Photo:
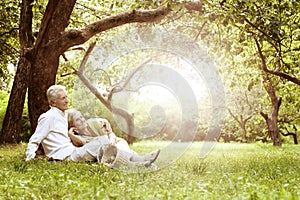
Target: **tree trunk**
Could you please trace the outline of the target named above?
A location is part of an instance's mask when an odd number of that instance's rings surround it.
[[[264,118],[266,121],[268,129],[268,133],[272,140],[274,146],[280,146],[282,145],[282,141],[279,133],[278,122],[278,116],[279,106],[273,105],[272,104],[271,112],[270,116],[262,112],[261,113],[261,114]]]
[[[45,95],[48,88],[55,83],[57,70],[59,65],[59,58],[62,53],[66,50],[62,48],[56,40],[65,29],[68,25],[70,16],[76,1],[74,0],[63,1],[55,0],[50,0],[47,6],[42,22],[37,39],[34,49],[30,52],[29,59],[31,59],[32,65],[30,73],[30,77],[28,87],[28,103],[29,115],[32,128],[34,131],[37,124],[38,117],[49,109],[49,105],[47,99]]]
[[[263,81],[265,81],[265,88],[267,91],[271,100],[272,106],[271,105],[271,110],[269,116],[266,114],[262,112],[260,113],[264,118],[266,121],[268,129],[269,136],[271,137],[274,146],[280,146],[282,145],[282,141],[281,139],[279,130],[278,125],[278,116],[279,110],[281,103],[281,98],[278,99],[276,96],[275,92],[270,79],[268,78],[267,78]]]
[[[243,120],[241,126],[243,132],[243,136],[244,142],[248,142],[247,134],[246,123],[248,121]]]
[[[19,28],[20,48],[20,57],[10,96],[8,104],[6,113],[4,119],[0,137],[0,143],[18,143],[20,140],[21,121],[24,105],[25,99],[28,83],[29,71],[31,64],[25,57],[26,49],[33,46],[32,27],[32,15],[33,17],[32,6],[33,0],[23,0],[21,6],[21,15]]]
[[[263,74],[262,73],[264,83],[264,87],[268,94],[270,98],[271,102],[271,108],[270,115],[264,114],[266,113],[261,112],[261,114],[264,118],[266,121],[268,129],[268,132],[273,142],[274,147],[275,146],[281,146],[282,142],[278,126],[278,116],[279,110],[281,103],[281,98],[278,99],[276,95],[275,89],[272,83],[272,81],[268,74],[265,73],[263,69],[267,68],[267,66],[265,58],[262,52],[262,50],[258,40],[256,38],[255,41],[257,48],[262,64],[261,70]]]
[[[275,95],[274,97],[274,94],[268,92],[272,97],[271,96],[272,100],[273,98],[271,111],[269,116],[261,111],[260,113],[264,118],[266,121],[268,129],[268,133],[272,140],[274,146],[280,146],[282,145],[282,141],[281,139],[279,130],[278,125],[278,114],[281,103],[281,99],[280,97],[278,101]]]
[[[38,51],[35,61],[33,64],[35,70],[31,70],[29,83],[28,88],[28,107],[30,120],[32,129],[35,130],[37,123],[38,118],[40,114],[45,112],[49,109],[49,105],[47,99],[45,96],[47,90],[51,85],[55,84],[56,74],[59,62],[58,58],[60,57],[56,55],[55,49],[52,50]],[[46,55],[49,57],[46,59]]]

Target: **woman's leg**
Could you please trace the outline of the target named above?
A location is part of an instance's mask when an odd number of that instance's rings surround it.
[[[109,144],[110,142],[107,136],[106,135],[104,136],[94,137],[96,138],[92,140],[81,147],[77,147],[73,153],[70,156],[69,160],[74,161],[96,161],[98,151],[101,146],[105,144]]]
[[[118,137],[117,138],[116,146],[117,148],[132,154],[137,154],[136,152],[132,150],[125,139]]]
[[[148,161],[153,162],[157,157],[160,151],[158,150],[156,150],[147,154],[143,155],[140,155],[130,148],[130,147],[125,139],[118,137],[117,138],[117,142],[116,144],[117,148],[122,150],[128,153],[129,157],[130,157],[130,161],[135,162],[143,162]]]

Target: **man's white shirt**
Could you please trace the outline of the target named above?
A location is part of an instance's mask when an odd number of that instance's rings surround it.
[[[42,144],[45,154],[49,158],[55,159],[62,160],[69,156],[75,150],[75,146],[72,143],[68,135],[68,126],[67,113],[62,111],[55,107],[51,107],[47,112],[42,114],[39,118],[35,133],[31,136],[26,152],[26,160],[32,159],[36,156],[36,152],[38,148],[39,144]]]

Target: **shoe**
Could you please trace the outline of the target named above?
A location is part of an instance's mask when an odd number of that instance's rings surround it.
[[[160,149],[158,149],[150,153],[151,156],[149,160],[150,162],[150,164],[154,162],[157,158],[160,152]]]
[[[144,156],[147,157],[145,156],[150,156],[149,158],[145,158],[146,162],[145,160],[144,165],[146,167],[150,167],[152,164],[157,158],[160,152],[160,149],[158,149]]]

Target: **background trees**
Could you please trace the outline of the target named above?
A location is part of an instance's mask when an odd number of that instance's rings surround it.
[[[23,0],[21,5],[6,0],[1,6],[5,8],[0,13],[2,30],[1,35],[1,77],[2,89],[6,89],[9,82],[8,63],[16,65],[19,51],[18,66],[14,81],[1,135],[1,142],[18,142],[20,133],[20,123],[26,91],[28,86],[29,110],[32,128],[35,128],[37,117],[48,108],[44,94],[49,85],[55,82],[57,73],[69,73],[70,66],[76,64],[76,59],[69,57],[70,53],[78,57],[83,57],[83,51],[73,51],[73,47],[85,47],[84,43],[92,37],[96,41],[100,41],[113,32],[122,30],[114,28],[120,25],[133,22],[156,22],[152,24],[170,28],[187,35],[202,45],[206,46],[209,53],[216,62],[226,87],[227,99],[227,105],[230,112],[226,119],[222,135],[233,135],[232,139],[247,141],[271,139],[274,145],[282,145],[280,133],[296,132],[299,128],[299,102],[297,96],[299,81],[299,71],[300,17],[298,13],[300,9],[299,3],[295,0],[257,1],[229,0],[219,1],[207,0],[190,4],[181,4],[170,1],[147,1],[142,4],[138,1],[115,2],[81,1],[43,1]],[[59,78],[56,82],[72,86],[72,79],[69,75],[63,79]],[[131,13],[131,9],[150,9],[155,8],[154,12]],[[199,128],[199,134],[206,134],[206,130]],[[19,27],[17,27],[19,13],[21,18]],[[173,10],[169,15],[168,5]],[[163,21],[155,21],[164,17]],[[19,33],[20,40],[16,39]]]
[[[216,48],[217,43],[222,49],[220,52],[227,57],[217,55],[222,59],[221,64],[227,63],[236,66],[236,61],[241,61],[235,70],[239,70],[244,72],[250,70],[256,74],[260,74],[260,78],[259,82],[262,82],[270,100],[269,109],[269,114],[266,114],[266,109],[261,108],[260,112],[267,122],[268,133],[272,140],[274,145],[281,145],[280,131],[278,127],[279,109],[282,101],[286,101],[280,96],[286,93],[290,92],[288,87],[282,87],[282,83],[290,81],[298,85],[298,80],[297,76],[299,73],[299,39],[298,35],[299,29],[299,15],[297,11],[300,7],[298,2],[294,1],[279,1],[221,1],[223,2],[207,1],[203,8],[210,10],[206,13],[208,20],[215,22],[211,26],[215,32],[214,46],[209,44],[212,48]],[[257,82],[250,81],[248,87],[253,84],[257,84]],[[243,82],[248,82],[248,78]],[[261,100],[258,98],[256,102]]]
[[[10,90],[9,84],[13,75],[9,68],[15,66],[17,62],[18,52],[19,52],[18,27],[20,9],[18,4],[14,2],[4,0],[6,1],[1,1],[0,6],[1,11],[0,14],[0,30],[1,28],[0,37],[0,90]]]

